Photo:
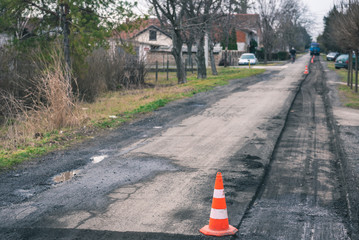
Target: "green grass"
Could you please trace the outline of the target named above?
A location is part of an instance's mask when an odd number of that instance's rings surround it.
[[[351,89],[350,86],[345,85],[341,85],[340,87],[339,85],[339,89],[341,100],[344,106],[355,109],[359,109],[359,94],[357,93],[355,93],[354,89]]]
[[[139,114],[148,113],[166,105],[169,102],[183,98],[190,97],[197,93],[213,90],[212,89],[217,86],[222,86],[228,84],[230,80],[244,78],[263,73],[266,70],[260,69],[250,69],[228,68],[218,68],[219,75],[209,75],[207,79],[197,79],[195,74],[191,74],[187,79],[187,83],[180,85],[176,83],[177,79],[173,77],[169,80],[156,81],[157,85],[170,86],[166,88],[175,87],[177,90],[168,94],[156,96],[154,100],[139,106],[129,111],[115,113],[117,118],[111,119],[106,118],[101,120],[93,121],[94,126],[101,128],[112,128],[120,126],[120,125],[133,119]],[[165,79],[160,77],[161,74],[164,75],[165,73],[159,73],[159,79]],[[183,91],[179,91],[178,88],[183,89]]]
[[[168,81],[165,73],[159,73],[159,79],[157,82],[152,78],[146,80],[146,82],[155,85],[155,87],[137,90],[131,90],[120,92],[113,92],[105,94],[96,102],[91,104],[87,103],[82,104],[79,108],[83,108],[90,109],[86,113],[89,119],[86,124],[86,129],[92,129],[91,133],[83,134],[83,128],[60,129],[50,132],[44,132],[41,139],[30,139],[29,142],[17,147],[16,149],[6,149],[0,145],[0,170],[9,168],[24,161],[38,157],[51,151],[68,147],[91,136],[101,129],[115,128],[138,117],[142,114],[154,111],[170,102],[178,99],[190,97],[197,93],[211,90],[216,87],[228,84],[231,79],[239,79],[263,73],[266,70],[260,69],[242,69],[230,67],[225,68],[220,67],[216,76],[209,74],[207,79],[197,79],[195,74],[188,73],[187,83],[178,85],[175,73],[171,73]],[[109,114],[115,116],[115,118],[109,118]]]
[[[359,109],[359,93],[355,93],[355,85],[353,82],[353,88],[352,90],[350,86],[344,85],[340,85],[338,88],[342,104],[347,107],[355,109]],[[348,79],[348,70],[346,69],[335,69],[335,67],[334,62],[328,62],[328,68],[335,71],[339,76],[342,82],[347,83]],[[355,72],[353,81],[355,82]]]
[[[44,147],[27,147],[22,149],[20,148],[16,151],[8,151],[4,150],[0,151],[0,169],[8,168],[12,166],[34,157],[40,156],[56,148],[54,147],[56,146],[48,146]]]

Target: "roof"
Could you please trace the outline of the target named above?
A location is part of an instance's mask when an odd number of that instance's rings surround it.
[[[167,35],[169,35],[159,28],[161,27],[160,21],[156,18],[150,18],[145,20],[143,19],[138,20],[133,22],[128,22],[124,24],[125,29],[127,26],[129,30],[115,31],[114,30],[113,37],[115,38],[119,38],[123,40],[128,40],[133,38],[146,30],[151,27],[161,31],[163,33]]]
[[[259,29],[259,23],[260,17],[259,19],[259,14],[234,14],[232,19],[232,23],[234,27],[235,25],[237,29],[254,31]]]
[[[141,31],[140,31],[133,36],[131,37],[134,38],[141,34],[150,29],[154,29],[160,32],[170,38],[172,38],[171,35],[159,28],[159,27],[155,25],[151,25],[147,27]]]

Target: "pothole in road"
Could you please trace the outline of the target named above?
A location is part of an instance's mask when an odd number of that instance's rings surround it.
[[[55,176],[54,178],[53,176],[53,182],[57,183],[61,183],[67,181],[71,179],[81,171],[78,170],[74,170],[70,171],[64,172],[60,174]]]

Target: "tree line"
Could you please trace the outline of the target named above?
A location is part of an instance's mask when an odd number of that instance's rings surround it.
[[[105,60],[99,61],[97,56],[105,57],[98,50],[108,48],[110,39],[114,33],[129,32],[139,27],[143,18],[135,15],[134,10],[137,4],[126,1],[105,0],[1,0],[0,5],[0,33],[6,33],[12,36],[12,46],[0,52],[2,64],[0,68],[2,81],[1,88],[11,90],[15,96],[28,96],[24,90],[29,87],[25,83],[24,79],[33,78],[38,74],[35,70],[41,68],[43,61],[34,61],[34,55],[40,55],[51,63],[54,44],[61,47],[54,47],[63,53],[58,55],[63,63],[63,74],[75,92],[80,93],[81,99],[94,100],[100,89],[109,90],[114,90],[126,87],[129,83],[140,84],[144,81],[144,63],[137,63],[139,69],[133,69],[135,59],[130,56],[133,52],[133,47],[125,42],[120,43],[125,52],[122,57],[130,60]],[[160,21],[163,29],[172,35],[172,52],[176,63],[178,84],[185,83],[187,79],[185,71],[182,46],[186,44],[188,48],[189,58],[191,62],[192,46],[196,44],[197,77],[203,79],[207,77],[206,60],[207,49],[205,47],[208,42],[210,64],[213,75],[217,74],[213,51],[215,43],[221,42],[227,59],[227,52],[235,37],[235,26],[233,19],[237,13],[258,13],[260,19],[258,23],[262,34],[261,40],[263,47],[265,60],[276,50],[286,51],[289,47],[304,48],[311,40],[305,28],[308,19],[304,16],[305,9],[295,0],[147,0],[151,7],[152,12]],[[115,65],[120,62],[129,67],[120,68],[128,73],[119,72]],[[256,46],[254,42],[250,51],[255,51]],[[99,79],[106,78],[102,82],[94,79],[96,75]]]
[[[336,6],[335,4],[326,17],[324,17],[324,30],[322,35],[318,36],[318,40],[327,51],[336,51],[349,54],[349,63],[355,62],[355,91],[358,92],[358,66],[359,44],[359,0],[342,0]],[[347,84],[353,89],[353,69],[354,71],[353,64],[348,64],[348,79]],[[353,56],[355,56],[355,60],[353,60]]]
[[[283,51],[287,51],[291,46],[301,50],[308,48],[311,42],[311,38],[306,29],[311,19],[305,15],[307,10],[304,6],[301,1],[293,0],[257,0],[253,1],[245,0],[231,0],[227,1],[223,0],[199,0],[195,1],[185,0],[170,0],[166,1],[156,0],[149,0],[157,17],[161,21],[162,27],[167,29],[172,34],[173,46],[172,53],[176,61],[177,69],[178,84],[186,82],[186,74],[184,70],[183,63],[182,45],[186,43],[191,54],[192,45],[195,43],[197,47],[196,59],[198,63],[198,78],[206,78],[206,71],[203,45],[205,37],[208,37],[212,74],[216,74],[216,71],[212,52],[214,44],[220,41],[226,50],[232,45],[236,48],[232,41],[235,37],[235,26],[232,20],[236,13],[248,13],[248,11],[259,14],[260,19],[258,23],[262,34],[261,40],[263,45],[265,63],[267,60],[267,56],[271,57],[271,53],[276,50]],[[219,39],[215,36],[222,35]],[[228,57],[225,50],[225,58]]]
[[[217,74],[213,53],[213,46],[221,40],[224,50],[229,48],[235,37],[235,27],[232,20],[235,13],[258,13],[260,17],[258,24],[261,30],[265,62],[272,51],[277,50],[286,51],[290,46],[300,49],[306,47],[310,41],[310,37],[305,28],[308,21],[304,13],[306,9],[302,6],[301,2],[294,0],[168,0],[147,0],[161,24],[171,35],[173,43],[172,53],[176,62],[178,83],[186,82],[182,49],[183,43],[188,46],[189,56],[194,43],[197,47],[196,58],[198,65],[198,78],[206,78],[205,50],[204,48],[207,38],[211,63],[212,74]],[[135,19],[133,8],[137,5],[125,1],[105,0],[107,1],[95,0],[2,0],[0,4],[0,31],[10,33],[14,38],[13,42],[20,50],[32,48],[39,45],[43,49],[56,39],[61,41],[67,77],[70,81],[70,74],[79,75],[85,66],[84,61],[96,48],[106,47],[113,31],[130,31],[137,26],[137,21],[128,21],[123,25],[124,19]],[[27,31],[30,25],[33,31]],[[258,46],[253,43],[252,47]],[[132,27],[130,23],[135,23]]]

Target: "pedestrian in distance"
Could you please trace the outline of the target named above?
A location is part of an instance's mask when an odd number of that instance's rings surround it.
[[[295,61],[296,55],[296,51],[294,47],[292,47],[292,49],[290,50],[291,60],[293,64]]]

